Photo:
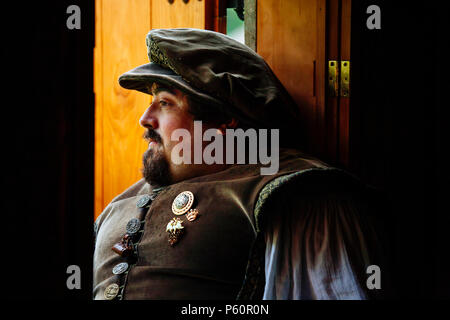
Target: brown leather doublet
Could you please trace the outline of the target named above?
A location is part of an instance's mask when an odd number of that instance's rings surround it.
[[[260,165],[236,165],[220,172],[190,179],[168,186],[154,199],[145,213],[141,236],[135,247],[135,259],[124,273],[116,275],[112,271],[117,264],[131,261],[113,252],[112,247],[121,240],[126,232],[126,225],[131,218],[139,218],[140,211],[136,204],[141,197],[152,193],[152,187],[142,180],[138,182],[112,201],[96,221],[97,230],[94,258],[94,299],[103,299],[106,286],[116,283],[121,286],[119,298],[126,299],[235,299],[242,286],[251,249],[257,235],[258,228],[255,220],[254,209],[262,188],[273,179],[290,173],[312,171],[330,171],[330,167],[319,161],[305,156],[294,150],[280,150],[280,168],[277,174],[269,176],[260,175]],[[195,200],[193,207],[199,211],[198,218],[189,222],[185,215],[175,216],[172,210],[172,202],[182,191],[189,191],[194,194]],[[174,246],[169,246],[166,226],[173,217],[178,217],[183,221],[184,233]]]

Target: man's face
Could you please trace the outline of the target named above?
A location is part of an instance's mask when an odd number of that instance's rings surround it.
[[[144,137],[150,142],[147,150],[144,154],[144,168],[143,173],[146,180],[153,185],[166,185],[182,178],[186,170],[185,165],[176,165],[171,162],[171,154],[173,147],[179,143],[179,141],[171,141],[172,132],[177,129],[182,128],[187,130],[193,134],[194,122],[193,116],[188,112],[189,108],[187,97],[178,89],[172,88],[154,83],[151,87],[153,98],[152,102],[149,108],[145,111],[140,120],[140,124],[147,129]]]

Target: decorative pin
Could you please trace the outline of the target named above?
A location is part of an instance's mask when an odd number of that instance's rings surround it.
[[[181,215],[189,211],[191,208],[193,204],[194,200],[194,196],[192,192],[188,191],[183,191],[185,192],[180,193],[174,200],[172,204],[172,212],[176,215]]]
[[[190,222],[194,221],[197,217],[199,213],[200,212],[196,209],[190,209],[186,216],[186,217]]]
[[[173,246],[179,241],[184,231],[184,227],[182,226],[182,222],[180,218],[173,218],[167,225],[166,230],[169,234],[169,243],[172,247]]]

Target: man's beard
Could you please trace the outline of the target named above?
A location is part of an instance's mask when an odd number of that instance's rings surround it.
[[[169,168],[169,164],[163,152],[156,151],[155,148],[150,148],[143,154],[143,168],[142,172],[143,176],[147,183],[155,187],[165,186],[171,184],[170,172]],[[144,135],[145,140],[151,139],[158,143],[158,146],[162,144],[160,136],[150,128]]]

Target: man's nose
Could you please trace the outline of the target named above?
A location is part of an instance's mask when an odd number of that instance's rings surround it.
[[[151,128],[156,129],[158,125],[157,119],[153,113],[153,109],[151,104],[146,110],[141,117],[139,121],[140,125],[146,128],[153,127]]]

